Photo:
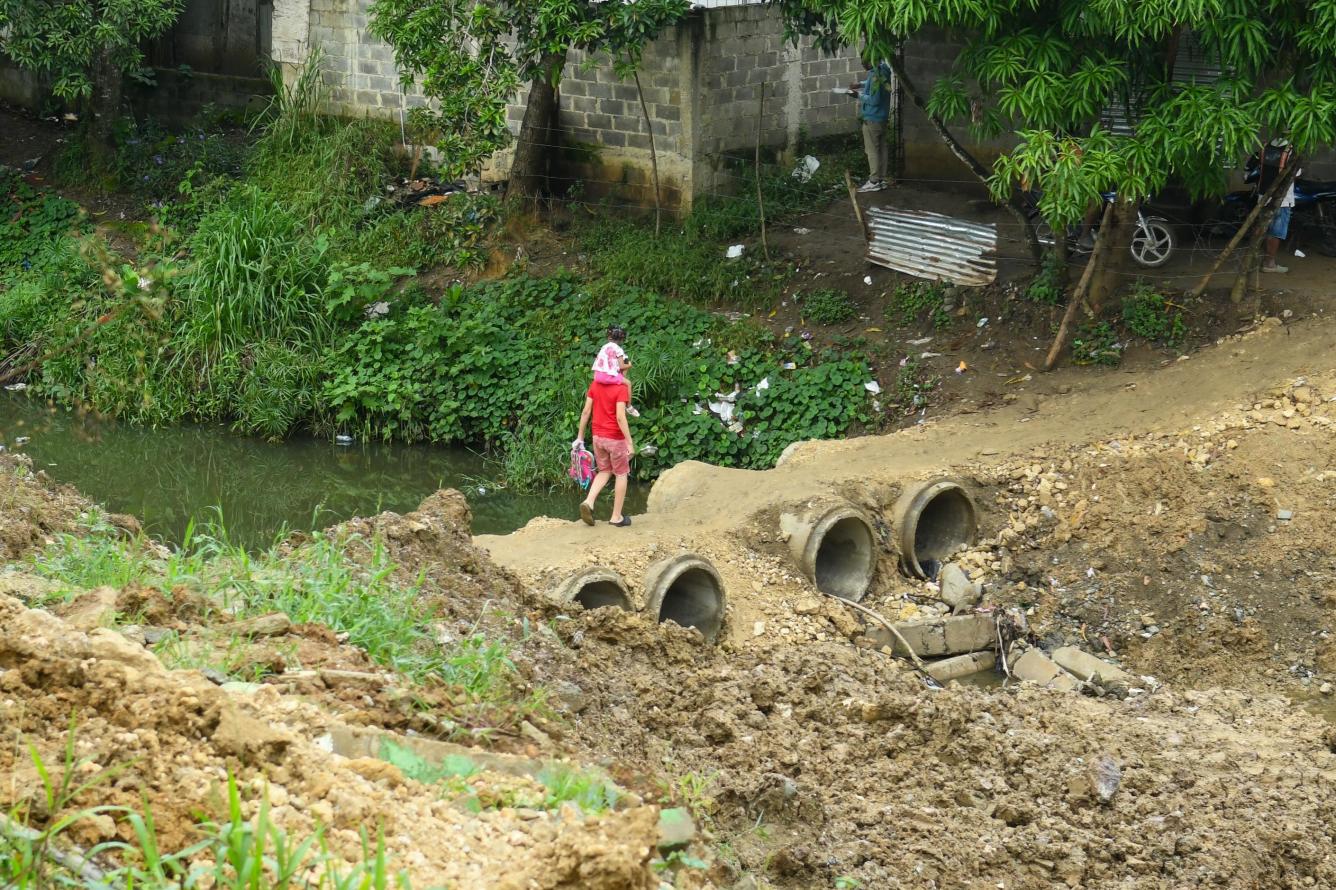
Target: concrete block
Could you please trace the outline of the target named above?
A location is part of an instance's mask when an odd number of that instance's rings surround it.
[[[614,117],[612,121],[612,128],[619,131],[630,134],[644,134],[644,123],[643,118],[639,115],[626,114]]]
[[[368,108],[372,108],[379,107],[380,103],[379,94],[363,89],[359,89],[354,94],[354,101],[359,105]]]
[[[1050,688],[1068,691],[1076,689],[1079,685],[1078,681],[1037,649],[1028,649],[1011,667],[1012,674],[1020,679]]]
[[[613,128],[613,119],[611,115],[603,113],[591,113],[586,116],[587,125],[590,129],[597,130],[609,130]]]
[[[628,107],[625,101],[618,99],[601,99],[599,102],[599,111],[605,115],[622,116],[628,114]]]
[[[1136,684],[1136,677],[1119,667],[1109,663],[1073,646],[1065,646],[1055,650],[1052,654],[1052,660],[1057,664],[1083,681],[1089,680],[1094,675],[1098,675],[1104,682],[1130,686]]]
[[[656,119],[662,121],[676,123],[681,120],[680,109],[677,105],[669,103],[651,106],[651,115]]]
[[[944,631],[948,652],[968,652],[991,647],[996,644],[996,627],[994,619],[991,615],[960,615],[944,619]]]
[[[610,147],[625,147],[627,143],[627,139],[626,134],[612,130],[604,130],[599,132],[600,139],[603,145]]]
[[[994,668],[996,664],[995,652],[985,651],[960,655],[929,663],[926,667],[927,673],[939,682],[945,683],[950,680],[967,676]]]
[[[991,615],[961,615],[926,621],[898,623],[894,626],[920,657],[936,657],[967,653],[991,648],[995,642],[995,625]],[[898,656],[906,656],[903,646],[884,628],[873,625],[869,627],[867,634],[877,646],[890,645]]]

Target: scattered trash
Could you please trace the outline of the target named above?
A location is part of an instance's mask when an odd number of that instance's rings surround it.
[[[1289,521],[1293,518],[1294,514],[1293,510],[1282,509],[1277,511],[1277,520],[1282,521]]]
[[[793,230],[795,234],[802,236],[810,234],[811,230],[806,227],[797,227]]]
[[[761,379],[752,390],[757,394],[770,388],[768,377]]]
[[[955,371],[956,374],[963,374],[969,370],[968,366],[966,362],[962,360],[959,364]]]
[[[1306,258],[1306,254],[1303,251],[1296,249],[1293,254],[1297,258]]]
[[[863,280],[865,285],[872,285],[872,279],[870,275],[869,276],[865,276]]]
[[[983,317],[979,319],[975,327],[980,329],[986,326],[989,322],[989,317]]]
[[[908,345],[919,346],[924,345],[932,341],[933,337],[929,336],[913,340],[908,341]]]
[[[727,248],[726,254],[726,258],[733,259],[741,257],[744,250],[744,245],[740,244],[736,244]]]
[[[20,382],[20,383],[9,384],[4,387],[5,391],[17,392],[26,390],[28,387],[27,383]]]
[[[650,456],[656,455],[659,449],[653,445],[646,445],[639,448],[639,453],[643,455]]]
[[[820,164],[819,160],[809,154],[800,159],[792,173],[792,177],[803,183],[809,182],[813,175],[819,168]]]
[[[379,301],[365,306],[364,314],[368,319],[372,319],[384,316],[388,314],[391,305],[385,301]]]
[[[877,395],[881,393],[881,388],[879,384],[876,380],[865,382],[864,388],[869,394]]]
[[[740,359],[738,355],[733,351],[730,350],[726,355],[726,363],[731,366],[739,363]]]
[[[14,446],[24,446],[30,442],[30,437],[24,436],[19,436],[14,439]]]
[[[335,437],[336,444],[343,445],[349,445],[353,443],[354,439],[351,435],[341,434],[337,434]]]
[[[788,361],[783,363],[782,367],[786,370],[795,370],[797,366],[795,362],[791,361]]]
[[[921,359],[927,359],[939,357],[943,354],[929,351],[924,351],[920,356]]]

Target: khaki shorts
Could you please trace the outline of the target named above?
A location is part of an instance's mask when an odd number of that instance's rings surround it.
[[[593,450],[598,471],[611,471],[614,476],[624,476],[629,475],[630,467],[630,453],[626,439],[614,439],[595,436],[593,440]]]

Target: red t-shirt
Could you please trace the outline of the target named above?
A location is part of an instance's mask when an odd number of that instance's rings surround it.
[[[625,384],[604,384],[595,382],[590,385],[587,395],[593,400],[592,417],[592,434],[597,437],[620,440],[625,438],[617,422],[617,404],[630,402],[629,387]]]

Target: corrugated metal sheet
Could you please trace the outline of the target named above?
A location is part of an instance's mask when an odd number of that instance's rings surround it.
[[[1207,50],[1193,32],[1187,31],[1182,35],[1179,51],[1176,55],[1172,82],[1185,85],[1190,84],[1207,85],[1214,84],[1222,75],[1218,58]],[[1100,123],[1105,130],[1120,136],[1133,136],[1136,123],[1140,117],[1140,109],[1133,107],[1129,116],[1129,110],[1121,100],[1114,100],[1102,111]]]
[[[866,257],[870,262],[925,279],[975,286],[986,285],[995,280],[997,273],[995,259],[997,232],[995,225],[970,222],[935,213],[889,208],[873,208],[867,211],[867,222],[871,239]]]

